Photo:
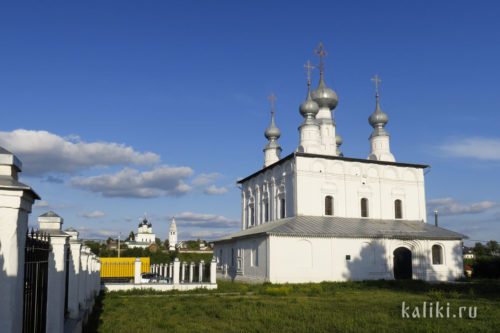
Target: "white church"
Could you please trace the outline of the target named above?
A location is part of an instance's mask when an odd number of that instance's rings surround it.
[[[147,248],[151,245],[155,243],[156,235],[152,231],[152,225],[145,216],[143,220],[138,226],[138,231],[135,236],[135,240],[126,242],[127,246],[131,248]]]
[[[369,138],[370,150],[367,159],[346,157],[339,151],[343,139],[337,134],[333,111],[339,102],[336,92],[326,86],[323,75],[323,58],[326,54],[321,43],[316,53],[320,60],[320,77],[318,87],[311,91],[309,75],[312,65],[305,66],[308,71],[308,90],[306,99],[298,108],[304,119],[299,128],[300,141],[294,152],[281,159],[281,147],[277,141],[281,134],[274,122],[274,96],[271,95],[271,123],[265,132],[268,142],[264,149],[264,167],[238,182],[241,186],[241,231],[214,241],[214,251],[218,264],[218,278],[249,282],[309,282],[381,279],[453,280],[463,275],[462,240],[466,236],[427,223],[424,178],[424,171],[429,165],[397,162],[390,150],[389,134],[385,129],[389,116],[380,110],[378,90],[378,77],[371,79],[376,83],[375,110],[368,118],[373,130]]]

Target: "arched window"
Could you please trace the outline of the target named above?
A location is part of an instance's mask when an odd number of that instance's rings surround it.
[[[361,217],[368,217],[369,212],[368,209],[368,199],[366,198],[362,198],[361,201]]]
[[[402,219],[402,201],[398,199],[394,201],[395,207],[395,219]]]
[[[286,199],[282,198],[280,200],[280,218],[285,218],[286,208],[285,204],[285,200]]]
[[[443,264],[443,251],[441,246],[439,245],[433,245],[432,248],[432,262],[434,265],[438,265]]]
[[[333,197],[331,196],[326,196],[325,199],[325,215],[333,215],[334,208],[333,203]]]

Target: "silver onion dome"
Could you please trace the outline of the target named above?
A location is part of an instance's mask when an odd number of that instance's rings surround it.
[[[340,135],[336,133],[335,139],[337,147],[340,147],[343,143],[343,139]]]
[[[270,125],[266,130],[264,134],[265,134],[265,136],[268,140],[272,139],[276,140],[277,139],[281,136],[281,132],[280,131],[276,126],[274,120],[274,114],[272,114],[271,124]]]
[[[388,120],[388,115],[385,113],[381,111],[379,104],[378,97],[378,93],[376,96],[376,108],[374,112],[370,115],[369,120],[370,125],[375,128],[375,127],[380,126],[384,127],[387,124]]]
[[[378,99],[380,95],[376,94],[376,108],[374,112],[370,115],[369,119],[368,119],[370,124],[374,129],[372,136],[378,136],[389,135],[385,129],[384,128],[388,121],[388,115],[380,110],[379,101]]]
[[[327,107],[332,110],[337,106],[338,102],[338,97],[337,93],[333,90],[327,87],[326,86],[323,79],[323,75],[321,73],[320,77],[320,81],[317,88],[313,90],[311,94],[314,101],[318,104],[320,108]]]
[[[319,112],[319,107],[318,103],[313,100],[311,96],[310,86],[308,84],[308,95],[306,101],[305,101],[300,105],[299,110],[301,114],[304,118],[313,117]]]

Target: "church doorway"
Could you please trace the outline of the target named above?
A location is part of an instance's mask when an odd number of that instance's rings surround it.
[[[394,279],[412,279],[412,254],[410,250],[404,247],[398,247],[393,253],[393,257]]]

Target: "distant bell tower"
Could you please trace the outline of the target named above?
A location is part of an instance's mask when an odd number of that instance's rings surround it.
[[[175,220],[175,218],[173,218],[172,221],[170,228],[169,235],[169,249],[170,251],[174,251],[176,249],[177,239],[177,230]]]

